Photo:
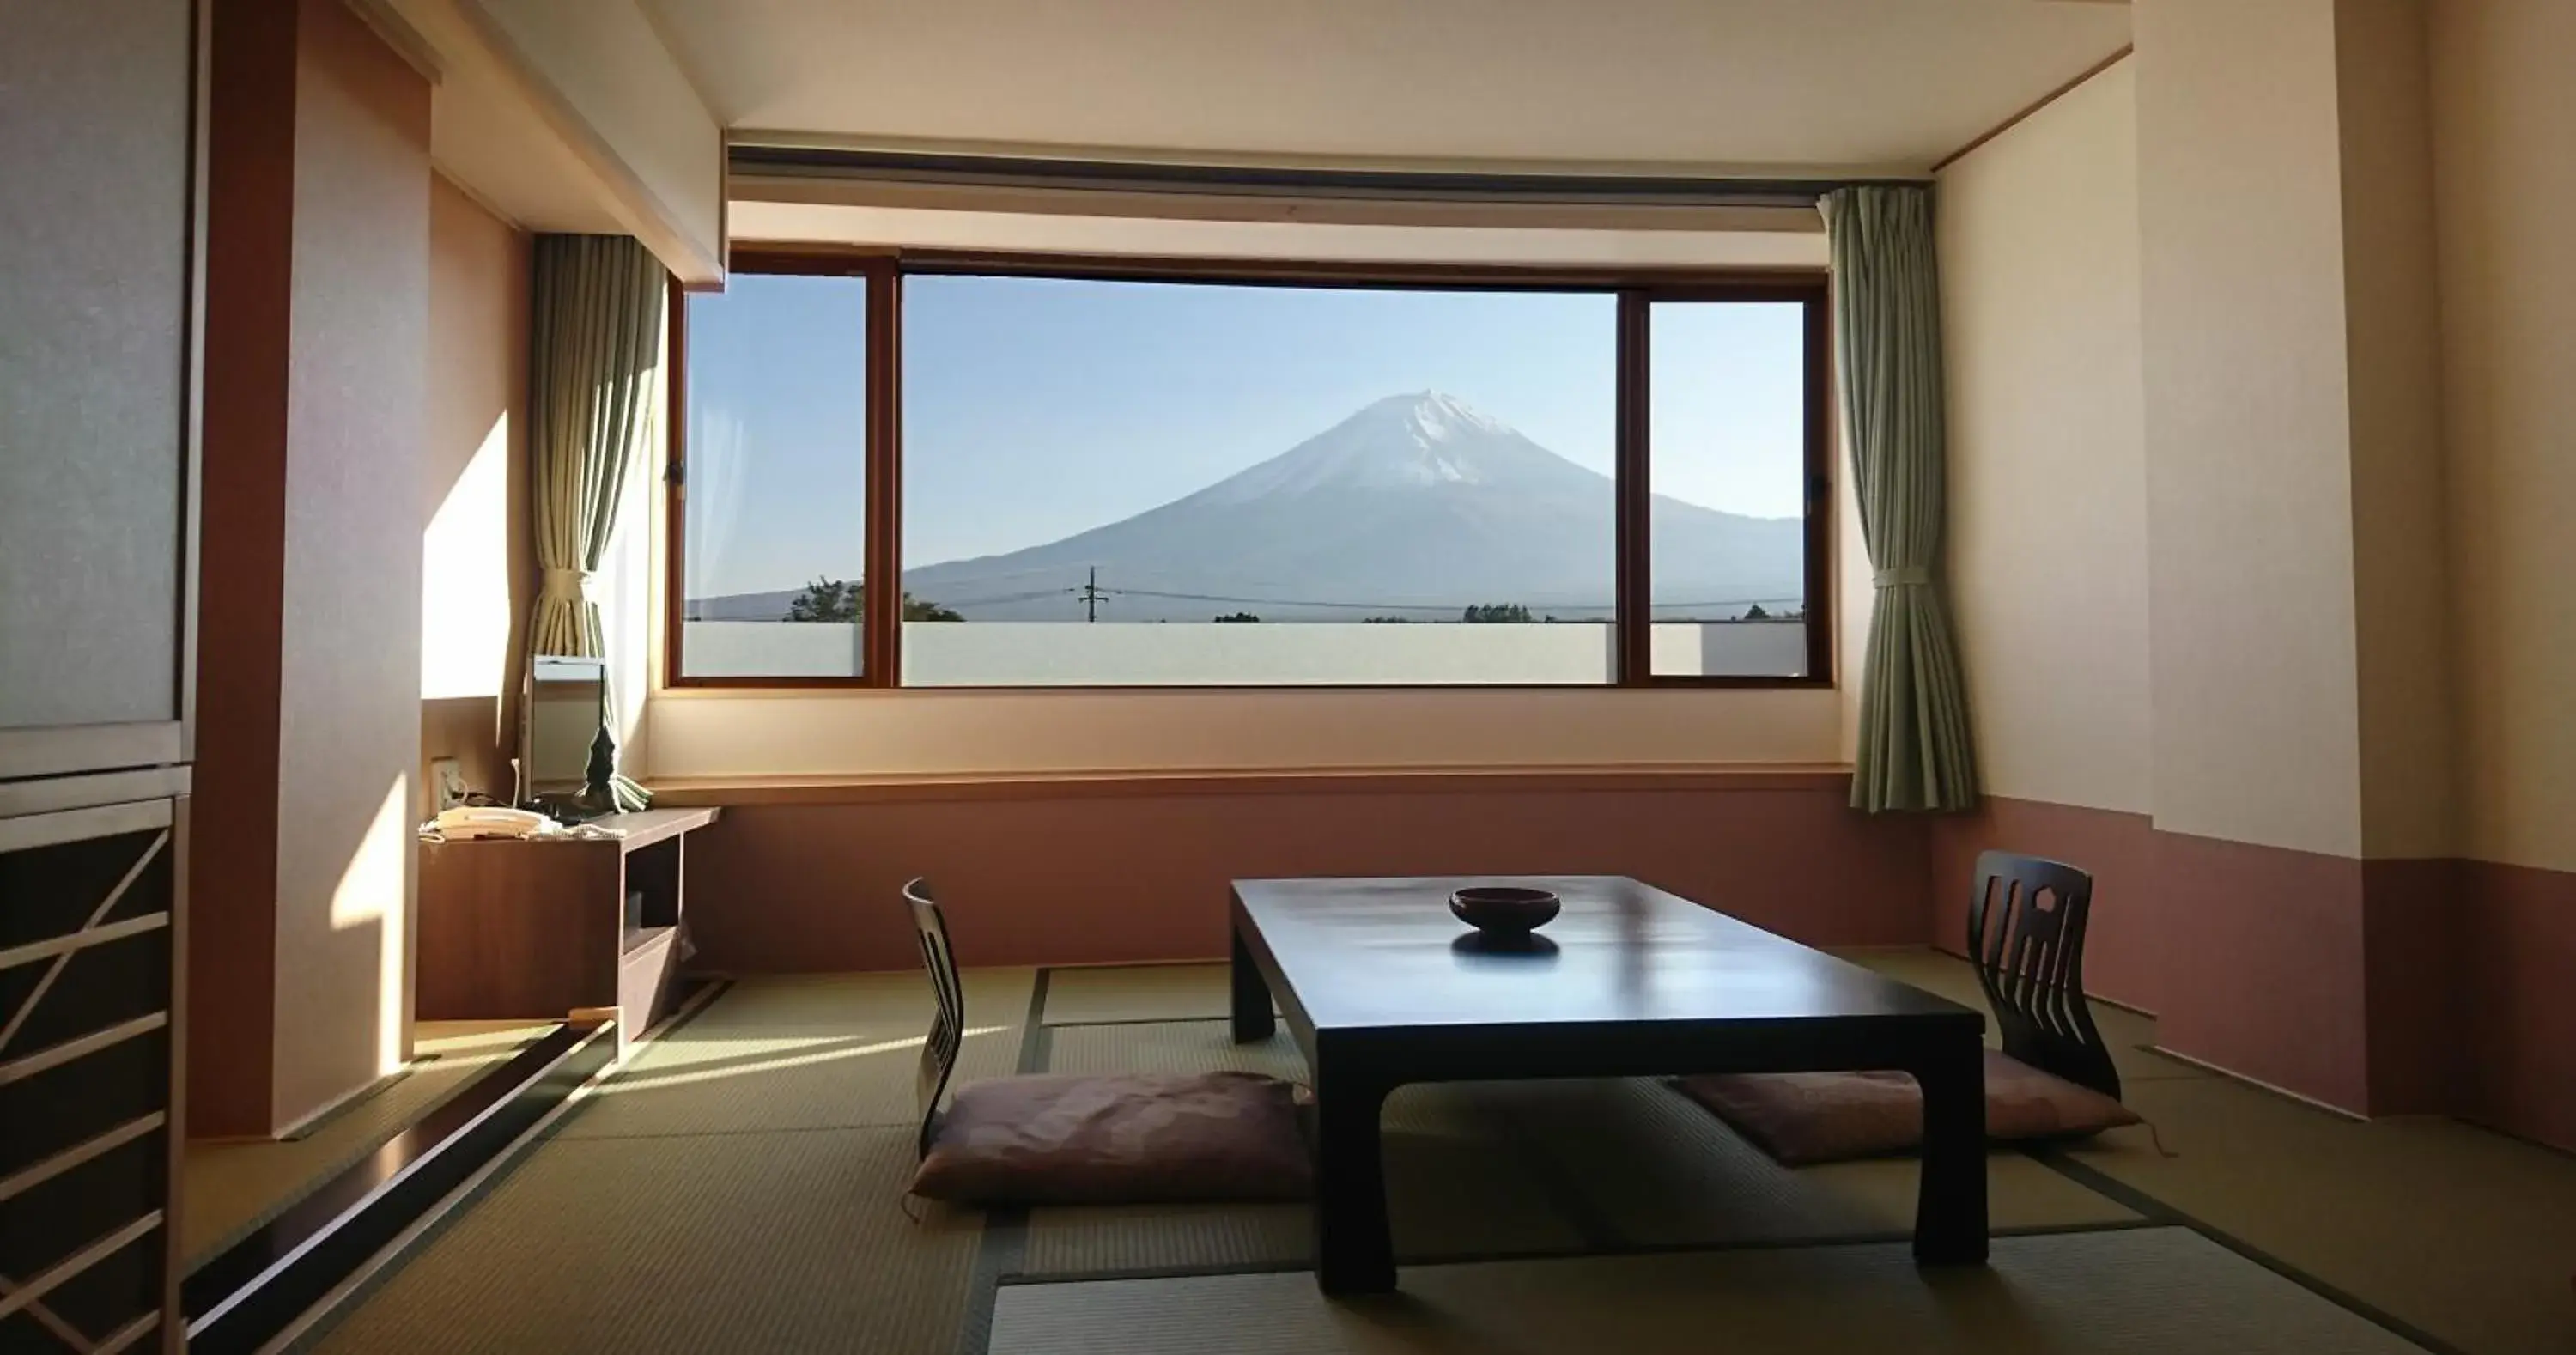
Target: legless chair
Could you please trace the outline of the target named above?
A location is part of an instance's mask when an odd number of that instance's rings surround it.
[[[2091,877],[2067,864],[1991,851],[1978,858],[1967,939],[1975,971],[1996,1017],[2004,1049],[1986,1051],[1986,1132],[1995,1142],[2068,1139],[2142,1121],[2119,1103],[2120,1079],[2083,997],[2081,956],[2092,889]],[[1721,1075],[1684,1078],[1677,1085],[1784,1163],[1800,1165],[1906,1151],[1920,1143],[1922,1119],[1920,1089],[1902,1073],[1862,1071],[1774,1075]]]
[[[964,1039],[964,1005],[962,988],[945,922],[925,880],[915,879],[904,885],[903,894],[917,932],[922,958],[932,983],[936,1005],[931,1028],[924,1044],[917,1077],[917,1099],[921,1118],[916,1152],[927,1157],[938,1127],[940,1100],[954,1072]]]
[[[1969,911],[1967,944],[1981,985],[1996,1017],[2005,1052],[2020,1062],[2118,1100],[2122,1085],[2110,1051],[2094,1023],[2084,994],[2082,961],[2093,883],[2088,873],[2064,863],[1991,850],[1976,862],[1976,892]]]
[[[917,1074],[920,1164],[911,1190],[927,1198],[976,1203],[1062,1204],[1302,1198],[1311,1192],[1311,1164],[1298,1109],[1299,1088],[1249,1071],[1190,1074],[1015,1075],[981,1080],[950,1090],[968,1034],[963,986],[945,919],[926,882],[915,878],[902,891],[932,986],[935,1008]]]

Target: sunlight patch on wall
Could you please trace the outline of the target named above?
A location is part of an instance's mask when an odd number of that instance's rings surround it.
[[[355,847],[332,896],[329,917],[333,932],[374,930],[377,951],[376,1072],[388,1073],[401,1068],[409,1002],[408,993],[410,928],[405,905],[414,826],[411,819],[413,789],[408,775],[397,776]]]
[[[507,667],[511,614],[507,512],[508,414],[497,417],[423,534],[422,699],[500,695]]]

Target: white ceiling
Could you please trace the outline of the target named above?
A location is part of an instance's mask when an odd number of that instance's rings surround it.
[[[1233,158],[1653,167],[1721,172],[1772,169],[1917,172],[2105,58],[2129,41],[2129,8],[2102,0],[643,0],[669,46],[727,128],[829,143],[1033,150],[1055,147]]]

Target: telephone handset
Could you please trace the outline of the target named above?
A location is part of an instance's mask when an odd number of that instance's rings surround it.
[[[435,827],[442,836],[451,840],[498,837],[521,838],[552,835],[563,832],[561,825],[544,814],[533,811],[499,806],[459,806],[440,811],[435,820]]]

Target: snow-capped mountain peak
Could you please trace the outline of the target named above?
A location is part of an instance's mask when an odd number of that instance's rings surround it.
[[[1322,491],[1382,490],[1452,486],[1550,486],[1600,478],[1540,446],[1506,424],[1445,393],[1424,391],[1381,398],[1287,451],[1205,489],[1188,501],[1214,505]]]
[[[1444,393],[1427,390],[1418,394],[1390,396],[1364,408],[1355,418],[1378,417],[1400,419],[1409,435],[1423,448],[1460,437],[1482,434],[1511,435],[1515,432],[1506,425],[1469,407],[1463,401]]]

